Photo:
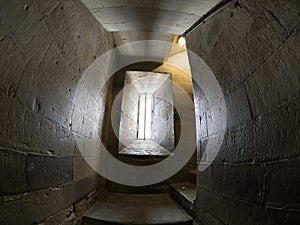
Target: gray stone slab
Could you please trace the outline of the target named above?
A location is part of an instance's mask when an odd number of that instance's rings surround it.
[[[71,157],[60,157],[41,155],[32,154],[28,154],[26,171],[27,173],[27,179],[28,185],[31,189],[36,190],[41,189],[47,187],[65,183],[72,180],[73,174],[73,164],[72,166],[73,161]]]
[[[23,192],[27,190],[27,184],[25,171],[26,165],[26,161],[27,155],[24,153],[7,149],[0,148],[0,181],[1,179],[0,186],[0,195],[4,195],[18,193]]]
[[[105,197],[97,202],[86,214],[84,220],[84,225],[93,224],[88,221],[96,221],[101,224],[101,222],[107,222],[113,224],[134,224],[138,225],[147,224],[173,224],[175,225],[192,224],[192,218],[181,208],[166,194],[149,195],[125,194],[107,193]]]
[[[196,185],[192,183],[188,182],[183,182],[179,183],[174,183],[170,184],[170,193],[171,197],[181,205],[193,218],[196,218],[196,213],[194,209],[194,200],[195,202],[197,192]]]
[[[266,194],[265,198],[266,200],[266,204],[271,207],[281,208],[285,208],[297,210],[299,214],[300,204],[300,191],[299,193],[300,187],[299,179],[300,169],[300,158],[296,158],[288,160],[282,160],[268,163],[266,167]]]

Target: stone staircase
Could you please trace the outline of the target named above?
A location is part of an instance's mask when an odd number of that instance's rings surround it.
[[[99,196],[95,204],[85,215],[83,219],[83,225],[126,225],[130,224],[139,225],[162,225],[166,224],[171,225],[191,225],[196,224],[193,219],[196,218],[194,207],[193,207],[196,196],[196,184],[197,170],[191,170],[188,174],[186,181],[166,184],[166,183],[148,186],[146,187],[130,187],[117,184],[108,181],[106,191]]]
[[[170,195],[172,199],[173,199],[181,205],[189,214],[190,215],[195,218],[196,216],[194,212],[194,207],[193,209],[195,198],[196,200],[196,186],[193,184],[189,182],[181,182],[183,183],[178,183],[170,184]]]

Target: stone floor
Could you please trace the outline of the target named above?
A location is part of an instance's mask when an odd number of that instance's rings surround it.
[[[167,156],[171,154],[170,152],[158,144],[151,140],[137,140],[134,142],[129,146],[120,151],[119,154],[126,155],[134,155],[153,156]]]
[[[193,225],[193,219],[176,203],[170,198],[168,194],[129,194],[111,193],[107,193],[103,198],[100,197],[98,202],[86,213],[83,222],[84,225],[101,224],[160,224]]]

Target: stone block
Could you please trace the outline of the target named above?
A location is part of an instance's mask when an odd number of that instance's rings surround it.
[[[273,111],[258,118],[244,123],[240,125],[227,130],[221,147],[215,161],[238,162],[261,161],[290,158],[299,155],[299,132],[299,102],[300,98],[298,97]],[[205,145],[202,145],[202,151],[204,151]],[[203,141],[208,140],[205,137]],[[217,138],[212,136],[212,139]]]
[[[33,190],[37,190],[45,188],[50,186],[54,186],[68,182],[72,180],[73,176],[73,172],[72,157],[62,157],[42,155],[32,154],[28,154],[26,169],[26,175],[29,188]]]
[[[85,159],[79,156],[80,157],[74,157],[73,160],[73,180],[76,181],[84,178],[89,177],[96,174],[96,173],[88,164],[85,160]]]
[[[265,172],[266,168],[265,163],[227,163],[223,164],[211,164],[211,189],[219,194],[238,199],[242,201],[252,202],[260,204],[263,204],[264,199],[265,181]]]
[[[0,195],[5,195],[21,193],[26,191],[27,189],[26,173],[25,172],[27,155],[24,153],[8,149],[6,149],[0,148],[0,181],[1,179],[0,186]]]
[[[13,195],[5,196],[1,197],[0,212],[0,224],[31,224],[39,222],[44,220],[48,217],[57,213],[61,210],[66,208],[70,206],[75,202],[82,198],[86,195],[94,190],[98,185],[98,178],[93,176],[75,182],[71,182],[58,186],[18,195]]]
[[[261,224],[274,225],[287,224],[288,220],[286,219],[287,211],[274,209],[262,206],[263,205],[253,204],[245,201],[241,201],[238,199],[232,198],[212,192],[199,188],[198,191],[197,206],[197,210],[201,209],[209,213],[210,217],[212,217],[214,221],[222,221],[221,224],[238,225],[246,225]],[[292,221],[296,218],[295,215],[290,215],[290,221]],[[205,216],[204,219],[205,222]]]
[[[68,63],[71,62],[75,63],[79,61],[78,48],[77,39],[81,37],[76,37],[71,29],[67,19],[65,15],[65,8],[63,3],[61,2],[57,3],[56,1],[56,5],[49,13],[44,19],[44,22],[47,28],[52,36],[55,43],[57,49]],[[39,1],[39,5],[43,7],[44,3]]]
[[[296,49],[300,49],[299,27],[291,34],[291,35],[287,41],[263,64],[260,67],[245,83],[252,111],[255,117],[259,116],[283,104],[293,98],[300,94],[299,75],[300,68],[299,63],[300,57]]]
[[[247,121],[251,120],[251,115],[250,106],[247,98],[247,94],[246,94],[244,85],[240,85],[240,86],[236,88],[233,92],[226,96],[227,116],[227,128],[230,128],[243,123]]]
[[[74,207],[73,205],[63,209],[57,213],[38,223],[36,224],[41,225],[51,225],[58,224],[71,225],[76,224],[77,220],[76,216],[74,212]]]
[[[276,161],[267,163],[266,173],[266,177],[265,204],[273,208],[278,208],[298,210],[300,209],[300,201],[299,203],[300,195],[299,191],[300,189],[299,179],[300,165],[300,161],[299,157],[294,159]]]
[[[11,33],[15,36],[17,40],[17,44],[20,48],[25,56],[29,58],[32,58],[34,62],[38,62],[42,56],[50,40],[50,36],[43,23],[41,19],[38,11],[33,0],[28,0],[24,1],[5,1],[1,3],[6,7],[2,7],[0,12],[7,27]]]

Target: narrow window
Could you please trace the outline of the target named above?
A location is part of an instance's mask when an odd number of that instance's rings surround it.
[[[144,93],[139,95],[139,109],[138,113],[139,117],[138,128],[138,139],[146,140],[147,139],[151,139],[152,134],[151,130],[152,118],[152,107],[153,95],[151,94]]]

